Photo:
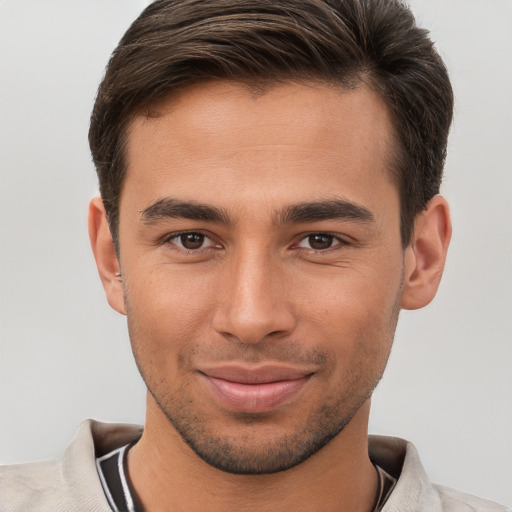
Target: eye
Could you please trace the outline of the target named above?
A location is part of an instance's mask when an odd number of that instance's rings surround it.
[[[206,235],[202,233],[198,232],[184,232],[182,233],[175,234],[165,240],[168,242],[188,251],[192,251],[216,246],[215,242]]]
[[[298,244],[298,247],[302,248],[311,249],[319,251],[329,249],[335,246],[344,244],[344,241],[337,237],[333,235],[324,233],[315,233],[309,235],[301,240]]]

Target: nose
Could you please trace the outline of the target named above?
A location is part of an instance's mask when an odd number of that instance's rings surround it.
[[[286,337],[295,329],[296,321],[286,276],[276,257],[270,254],[257,254],[253,251],[240,252],[226,269],[218,296],[218,301],[213,320],[213,327],[217,332],[226,337],[233,338],[244,344],[257,344],[271,337],[275,339]]]

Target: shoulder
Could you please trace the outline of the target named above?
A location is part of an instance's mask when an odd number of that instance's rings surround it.
[[[21,464],[0,467],[0,512],[8,512],[26,510],[26,511],[35,510],[36,506],[42,510],[55,505],[55,496],[62,496],[63,486],[62,461],[46,461],[37,463]],[[48,503],[50,496],[52,502]]]
[[[440,485],[433,484],[433,487],[438,494],[441,502],[443,511],[452,512],[511,512],[511,509],[497,504],[493,502]]]
[[[370,436],[369,443],[370,458],[385,470],[397,480],[395,487],[384,507],[382,512],[402,512],[407,511],[428,512],[512,512],[507,508],[486,500],[443,486],[431,482],[422,465],[417,451],[413,444],[402,439],[382,436]]]
[[[126,442],[133,441],[140,436],[141,428],[130,425],[108,424],[87,420],[80,427],[75,437],[65,451],[61,459],[57,460],[13,465],[0,467],[0,512],[92,512],[110,512],[96,469],[95,457]]]

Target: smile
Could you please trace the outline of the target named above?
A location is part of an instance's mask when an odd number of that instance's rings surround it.
[[[304,387],[313,373],[291,369],[275,367],[263,367],[256,370],[250,370],[237,367],[222,367],[199,373],[204,377],[207,386],[216,399],[225,407],[232,410],[249,413],[261,413],[269,411],[296,397]]]

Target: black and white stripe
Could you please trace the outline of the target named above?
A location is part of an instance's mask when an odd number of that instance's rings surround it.
[[[96,459],[96,463],[101,483],[110,506],[113,512],[140,512],[140,506],[136,504],[135,496],[129,484],[126,469],[126,455],[130,445],[126,445]],[[374,512],[379,512],[385,504],[396,484],[396,479],[390,475],[378,465],[374,464],[378,477],[378,488],[374,508]]]
[[[96,459],[96,463],[101,483],[110,506],[114,512],[140,512],[134,501],[133,494],[128,483],[126,472],[126,455],[129,445],[126,445]]]

